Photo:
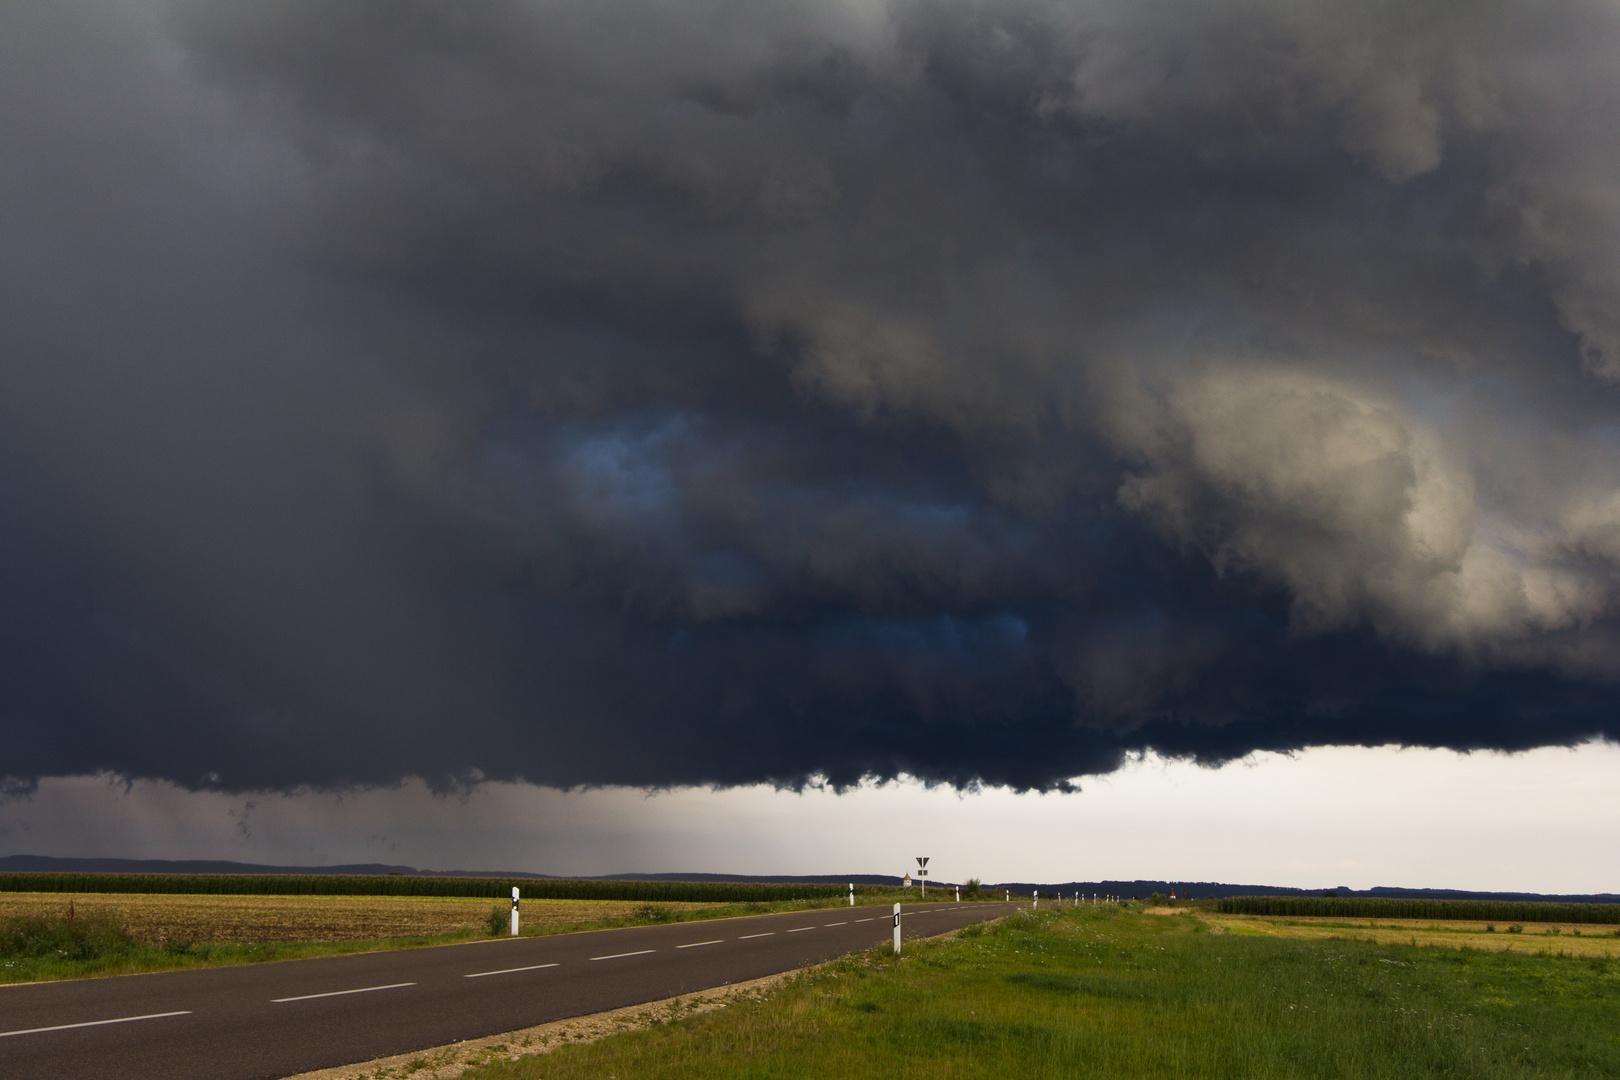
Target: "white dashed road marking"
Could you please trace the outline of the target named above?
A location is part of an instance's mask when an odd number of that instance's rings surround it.
[[[186,1015],[191,1015],[190,1010],[180,1011],[75,1023],[28,1029],[0,1032],[0,1037],[6,1037],[107,1025]]]
[[[556,963],[544,963],[530,966],[469,974],[462,976],[466,978],[473,978],[537,970],[560,966]]]
[[[283,1003],[346,995],[415,986],[416,982],[408,982],[404,983],[393,984],[297,996],[278,999],[272,999],[272,1003]]]

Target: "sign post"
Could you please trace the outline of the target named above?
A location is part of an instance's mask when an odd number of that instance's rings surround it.
[[[919,866],[919,880],[921,888],[921,893],[920,898],[925,898],[926,894],[926,882],[927,872],[926,867],[929,861],[929,857],[917,857],[916,860]]]
[[[901,955],[901,903],[895,903],[893,909],[893,951],[896,956]]]
[[[519,936],[519,887],[512,887],[511,904],[511,926],[510,930],[511,936]]]

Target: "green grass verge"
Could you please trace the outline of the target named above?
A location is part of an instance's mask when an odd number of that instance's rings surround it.
[[[0,984],[105,976],[295,959],[450,944],[509,933],[509,905],[496,904],[483,927],[454,934],[333,942],[241,944],[214,944],[177,941],[149,942],[130,937],[113,919],[103,917],[17,916],[0,920]],[[548,924],[523,927],[522,936],[528,937],[666,923],[709,920],[788,911],[835,908],[848,902],[840,897],[726,904],[703,908],[679,908],[644,902],[626,916],[566,924]],[[916,897],[896,888],[888,902],[899,900],[914,903]]]
[[[822,967],[768,998],[575,1047],[469,1071],[463,1080],[687,1078],[838,1080],[914,1074],[934,1078],[1255,1078],[1551,1078],[1620,1076],[1620,966],[1606,960],[1376,944],[1345,940],[1300,940],[1211,933],[1194,917],[1162,917],[1102,908],[1024,914],[938,942],[918,942],[898,961],[881,948]]]

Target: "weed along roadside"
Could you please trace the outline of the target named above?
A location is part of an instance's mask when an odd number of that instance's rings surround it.
[[[908,941],[900,959],[886,945],[807,971],[767,998],[533,1056],[481,1066],[462,1074],[465,1080],[803,1077],[809,1080],[918,1075],[952,1078],[1059,1077],[1345,1077],[1620,1077],[1620,963],[1607,958],[1441,948],[1326,937],[1308,939],[1216,932],[1195,914],[1151,915],[1134,905],[1100,905],[1026,912],[938,939]]]

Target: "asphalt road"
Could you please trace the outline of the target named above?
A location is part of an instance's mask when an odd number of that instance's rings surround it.
[[[107,978],[0,986],[0,1077],[10,1080],[263,1080],[476,1038],[760,977],[827,960],[892,939],[892,907],[841,908],[518,939],[507,938],[420,949]],[[907,905],[901,921],[905,938],[932,935],[1006,914],[1019,904],[982,902]]]

